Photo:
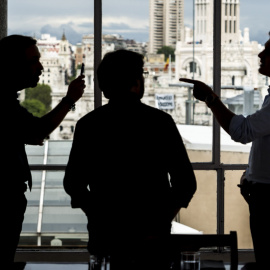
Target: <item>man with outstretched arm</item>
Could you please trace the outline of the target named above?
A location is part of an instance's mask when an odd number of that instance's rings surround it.
[[[32,180],[25,149],[25,144],[42,145],[44,140],[61,122],[67,114],[75,102],[80,99],[84,91],[85,86],[84,81],[84,76],[80,76],[69,85],[66,95],[55,108],[41,118],[34,116],[19,104],[18,97],[18,92],[26,88],[36,86],[42,73],[43,67],[40,61],[40,54],[36,44],[36,40],[28,36],[16,35],[11,35],[0,40],[0,81],[1,101],[2,117],[1,122],[2,126],[1,133],[1,154],[2,156],[0,178],[1,176],[1,226],[2,238],[1,264],[5,266],[5,269],[13,269],[13,263],[16,250],[19,240],[27,204],[25,193],[27,189],[27,182],[30,190],[32,185]]]
[[[245,118],[243,115],[236,115],[225,106],[211,88],[202,82],[195,80],[180,78],[180,81],[194,84],[193,94],[195,98],[205,102],[212,112],[223,129],[230,135],[233,140],[244,144],[252,142],[252,146],[250,152],[248,166],[243,176],[242,176],[240,185],[242,194],[249,205],[250,217],[250,228],[254,247],[257,269],[265,269],[270,266],[268,257],[270,252],[269,212],[270,208],[270,104],[269,93],[265,98],[264,102],[261,109]],[[263,75],[270,76],[270,39],[265,44],[265,48],[258,56],[261,62],[259,72]]]

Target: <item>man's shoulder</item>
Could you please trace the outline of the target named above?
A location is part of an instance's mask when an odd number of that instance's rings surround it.
[[[145,112],[146,113],[150,114],[151,115],[156,115],[154,116],[162,118],[166,119],[170,119],[172,118],[171,115],[166,112],[161,110],[154,107],[152,107],[144,103],[140,103],[142,104],[142,108]]]
[[[78,120],[78,123],[83,123],[91,121],[95,121],[99,119],[104,115],[106,115],[108,112],[108,103],[97,108],[86,114]]]
[[[105,105],[99,107],[88,113],[78,120],[78,125],[89,125],[89,123],[94,124],[94,123],[99,124],[103,121],[108,121],[108,119],[113,118],[115,111],[120,112],[119,107],[116,111],[114,107],[110,106],[109,104],[105,104]],[[154,121],[155,123],[154,119],[156,119],[160,122],[165,121],[173,121],[171,115],[167,113],[156,108],[150,106],[144,103],[140,103],[139,110],[137,106],[137,109],[135,111],[145,119],[150,119]]]

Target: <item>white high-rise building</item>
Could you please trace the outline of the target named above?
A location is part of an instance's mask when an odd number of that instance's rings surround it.
[[[240,16],[239,12],[240,8],[239,4],[240,0],[224,0],[222,4],[222,18],[221,25],[222,23],[221,29],[222,43],[239,43]],[[212,43],[213,38],[213,0],[195,0],[195,41]]]
[[[150,0],[150,11],[149,43],[149,53],[155,53],[163,46],[170,46],[175,48],[177,41],[182,40],[184,31],[184,0]]]

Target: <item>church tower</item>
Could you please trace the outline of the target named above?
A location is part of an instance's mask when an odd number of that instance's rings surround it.
[[[72,61],[71,54],[72,54],[69,42],[66,37],[65,33],[63,31],[63,34],[59,44],[59,54],[58,54],[60,58],[61,63],[64,70],[66,70],[67,74],[70,75],[71,75]]]

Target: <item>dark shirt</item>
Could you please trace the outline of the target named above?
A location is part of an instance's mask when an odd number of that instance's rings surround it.
[[[40,118],[35,117],[19,104],[16,93],[8,95],[3,95],[2,98],[3,118],[1,136],[2,147],[1,155],[4,159],[1,163],[1,186],[10,187],[14,190],[24,188],[24,184],[27,180],[31,182],[31,175],[25,150],[25,146],[35,135],[34,129],[38,128],[38,119]]]
[[[77,122],[71,152],[64,179],[64,188],[71,197],[71,204],[73,208],[82,208],[88,216],[89,243],[106,241],[110,236],[119,239],[127,233],[134,235],[153,235],[170,233],[171,223],[171,211],[183,207],[187,207],[196,189],[196,183],[195,176],[180,135],[174,122],[169,114],[141,103],[139,99],[132,99],[128,100],[110,100],[109,103],[87,114]]]

